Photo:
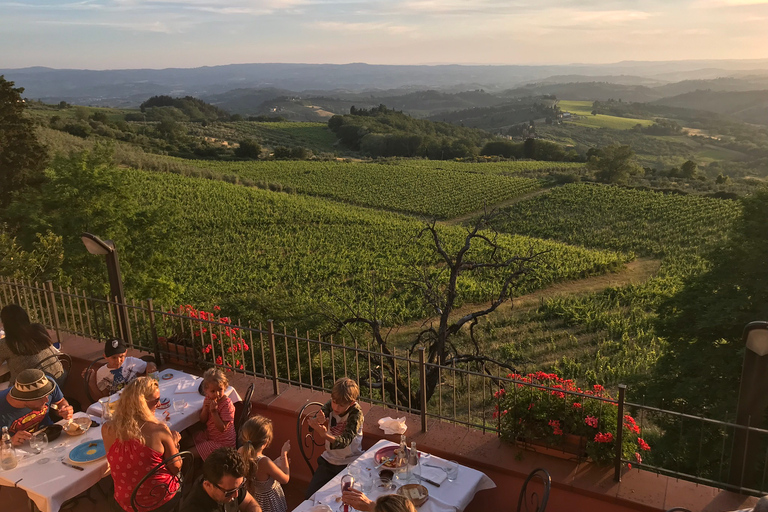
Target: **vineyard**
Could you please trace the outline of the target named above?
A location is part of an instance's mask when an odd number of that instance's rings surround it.
[[[444,219],[455,217],[536,190],[540,185],[538,180],[513,176],[521,171],[553,167],[545,162],[500,162],[476,164],[414,160],[404,160],[387,163],[309,162],[305,161],[283,162],[275,161],[226,163],[195,160],[194,165],[224,175],[234,175],[243,183],[249,183],[280,190],[289,190],[303,194],[324,197],[357,205]],[[574,166],[563,166],[568,170]]]
[[[249,311],[256,309],[274,314],[284,313],[299,322],[309,315],[310,303],[332,302],[335,295],[344,293],[348,281],[375,270],[383,276],[401,276],[411,269],[432,265],[436,260],[427,240],[414,238],[423,225],[414,219],[395,214],[372,211],[314,198],[273,193],[215,181],[121,169],[132,194],[147,206],[161,204],[167,237],[158,249],[173,260],[158,271],[179,287],[185,300],[203,306],[212,303],[231,304],[250,299]],[[501,241],[506,250],[516,253],[548,251],[537,260],[537,271],[519,287],[520,292],[529,291],[559,280],[602,273],[616,268],[629,257],[612,251],[595,251],[527,237],[502,235]],[[392,299],[399,315],[405,319],[423,316],[419,300],[406,290],[397,290]],[[468,299],[474,301],[485,300],[494,283],[465,280],[459,284]],[[459,243],[465,233],[462,227],[446,227],[441,229],[448,249]]]

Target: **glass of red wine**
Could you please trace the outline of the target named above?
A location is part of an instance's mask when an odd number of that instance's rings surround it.
[[[346,474],[341,477],[341,489],[342,493],[353,488],[353,486],[355,479],[352,475]],[[345,512],[349,512],[349,505],[343,504],[339,510]]]

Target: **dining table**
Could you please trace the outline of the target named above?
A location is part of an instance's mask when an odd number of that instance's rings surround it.
[[[180,432],[198,422],[205,397],[198,391],[203,378],[175,369],[167,369],[157,372],[160,395],[160,401],[155,411],[155,415],[157,419],[166,423],[170,429]],[[87,407],[87,413],[100,418],[103,413],[103,407],[100,402],[96,402]],[[233,403],[241,401],[241,397],[233,387],[229,386],[224,392]],[[109,396],[108,402],[112,404],[118,401],[121,391]]]
[[[447,475],[449,461],[419,450],[419,463],[414,470],[414,476],[408,482],[419,482],[428,490],[428,497],[424,503],[417,508],[421,512],[461,512],[468,506],[478,491],[495,488],[495,483],[483,472],[458,464],[458,473],[453,481],[448,480]],[[367,496],[374,501],[381,495],[394,493],[400,485],[396,476],[392,481],[392,486],[389,490],[381,491],[375,486],[371,485],[379,476],[379,470],[384,469],[377,462],[377,452],[390,452],[399,445],[384,439],[376,443],[308,499],[301,503],[293,512],[308,512],[319,505],[326,505],[334,512],[341,508],[341,480],[343,476],[351,473],[361,479]],[[349,506],[349,512],[355,512],[353,508]],[[378,459],[383,460],[381,454]]]
[[[81,445],[101,442],[101,424],[90,427],[85,433],[71,436],[63,432],[54,440],[50,441],[39,454],[34,453],[27,442],[16,448],[18,463],[15,468],[7,470],[0,469],[0,485],[22,489],[41,512],[58,512],[64,502],[89,489],[110,473],[106,457],[102,456],[95,461],[73,463],[70,459],[70,453]],[[78,412],[73,417],[89,417],[86,413]],[[65,426],[69,421],[62,420],[57,423]],[[98,422],[99,418],[90,418]]]

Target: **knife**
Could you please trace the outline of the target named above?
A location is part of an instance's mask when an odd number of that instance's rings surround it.
[[[80,471],[83,471],[84,469],[83,467],[72,464],[62,460],[61,462],[66,466],[73,468]]]
[[[440,484],[431,480],[420,475],[418,475],[418,478],[436,487],[440,487]]]

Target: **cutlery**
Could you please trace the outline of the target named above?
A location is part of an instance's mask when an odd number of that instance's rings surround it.
[[[80,471],[84,471],[84,468],[80,466],[75,465],[62,460],[62,464],[71,468],[73,468]]]
[[[420,480],[421,480],[430,484],[436,487],[440,487],[440,484],[429,479],[424,477],[424,476],[419,475]]]
[[[386,458],[381,461],[378,465],[373,468],[374,470],[378,469],[384,465],[389,462],[391,462],[395,459],[392,457],[388,458]]]
[[[425,466],[440,469],[444,471],[447,469],[443,467],[442,466],[430,464],[423,463],[420,465]]]

